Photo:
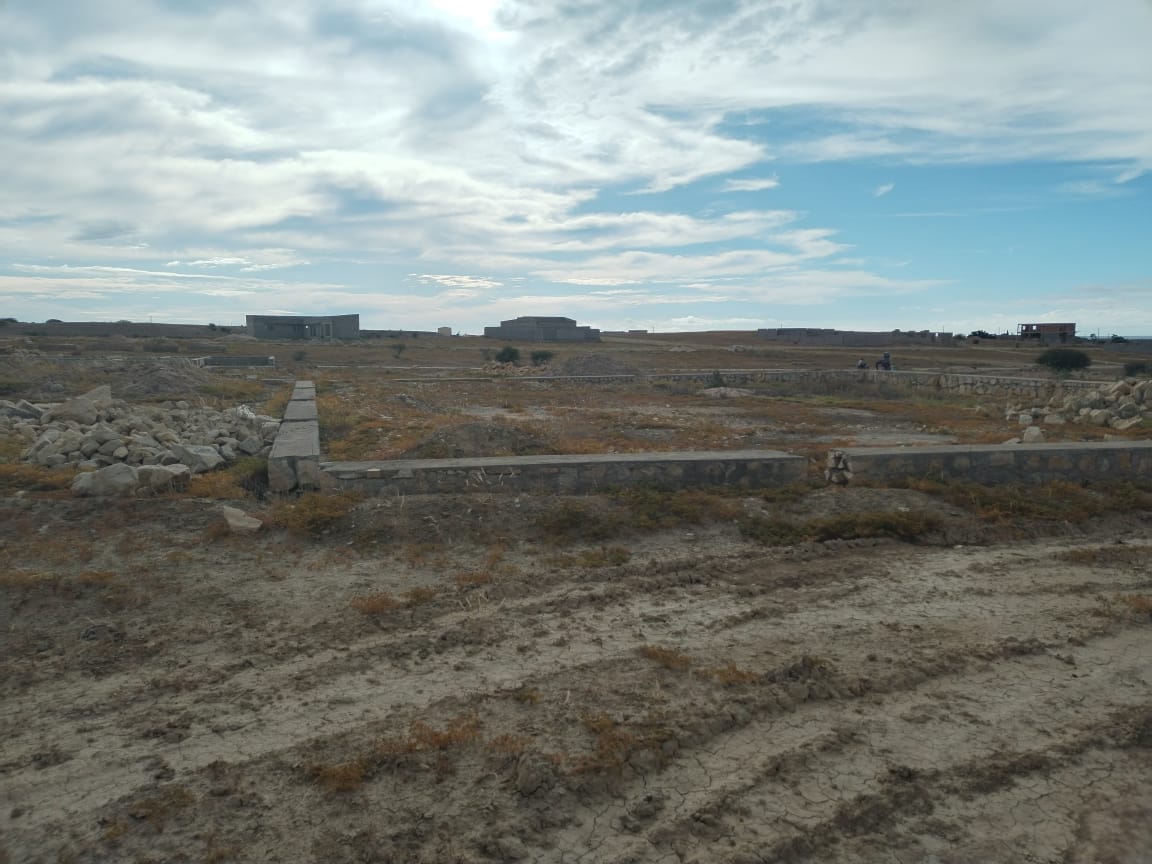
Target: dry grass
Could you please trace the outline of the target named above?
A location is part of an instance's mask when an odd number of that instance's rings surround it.
[[[533,739],[529,736],[506,733],[492,738],[485,746],[490,752],[504,756],[520,756],[531,744]]]
[[[225,408],[233,406],[239,403],[258,403],[264,400],[264,386],[257,381],[232,378],[221,378],[199,387],[199,392],[214,401],[217,407]]]
[[[909,511],[885,511],[846,514],[803,521],[754,515],[746,517],[740,524],[741,534],[769,546],[787,546],[807,542],[824,542],[833,540],[888,537],[910,542],[921,540],[939,530],[942,524],[940,518],[931,514]]]
[[[237,478],[228,472],[211,472],[194,475],[189,481],[186,490],[187,497],[226,500],[232,500],[244,498],[248,493],[240,484]]]
[[[436,599],[439,593],[436,588],[424,586],[419,586],[404,591],[401,595],[406,605],[411,606],[423,605],[431,602]]]
[[[355,596],[350,602],[350,606],[355,610],[368,617],[377,617],[385,614],[400,607],[401,603],[389,592],[381,592],[369,595]]]
[[[754,683],[760,680],[761,675],[750,670],[742,669],[730,662],[726,666],[708,670],[706,674],[713,678],[719,683],[726,687],[742,686]]]
[[[1148,595],[1132,594],[1125,594],[1119,598],[1124,604],[1137,613],[1152,616],[1152,596]]]
[[[479,570],[477,571],[469,571],[456,574],[453,578],[454,582],[459,586],[463,588],[473,587],[490,584],[495,581],[495,576],[491,570]]]
[[[667,669],[674,671],[685,671],[691,667],[693,661],[689,655],[676,649],[653,645],[644,645],[637,649],[641,656]]]
[[[294,500],[281,499],[273,503],[268,520],[275,527],[281,528],[296,536],[317,538],[336,529],[363,499],[363,495],[352,491],[330,493],[307,492]]]
[[[466,713],[450,720],[443,728],[439,729],[422,721],[416,720],[411,723],[407,737],[401,740],[387,739],[379,743],[376,752],[386,756],[402,755],[432,751],[444,751],[471,743],[480,737],[480,722],[476,713]]]
[[[74,471],[65,469],[49,469],[34,465],[19,463],[0,463],[0,491],[6,492],[27,491],[42,492],[68,490],[75,476]]]
[[[331,765],[316,764],[309,766],[309,773],[316,783],[326,791],[334,793],[350,792],[360,788],[365,782],[367,775],[367,766],[363,760],[358,759]]]
[[[1128,565],[1143,565],[1147,563],[1151,550],[1146,546],[1141,545],[1137,546],[1113,544],[1113,545],[1088,548],[1079,548],[1062,551],[1054,555],[1055,559],[1072,563],[1105,566]]]
[[[526,685],[522,685],[512,690],[508,691],[501,694],[514,701],[524,705],[535,705],[541,700],[541,692],[537,689]]]

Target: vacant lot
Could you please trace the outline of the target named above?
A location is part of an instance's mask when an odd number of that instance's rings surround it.
[[[358,501],[331,494],[278,503],[247,497],[230,501],[267,523],[255,536],[230,535],[213,500],[181,498],[96,502],[7,487],[0,509],[0,855],[4,862],[570,862],[1147,862],[1152,850],[1152,649],[1151,496],[1136,485],[993,490],[959,484],[894,489],[825,487],[816,481],[762,492],[622,493],[592,498],[480,495]],[[458,386],[360,377],[360,372],[307,368],[347,410],[331,441],[358,448],[479,446],[475,423],[591,446],[597,424],[611,447],[664,450],[736,436],[740,444],[821,453],[820,437],[891,440],[903,435],[973,437],[1011,431],[994,411],[856,394],[785,394],[715,400],[692,391],[525,389],[525,384]],[[597,421],[580,426],[582,405]]]

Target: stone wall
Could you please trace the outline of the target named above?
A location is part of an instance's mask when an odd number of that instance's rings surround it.
[[[319,489],[323,484],[323,476],[320,470],[320,438],[315,399],[315,387],[312,381],[297,381],[268,459],[269,490],[275,493],[288,493],[296,490]]]
[[[313,382],[297,383],[269,459],[270,489],[281,493],[332,485],[380,495],[437,493],[542,491],[563,494],[581,494],[637,486],[671,488],[726,485],[753,489],[797,481],[808,475],[805,458],[777,451],[672,452],[349,462],[322,462]],[[882,448],[860,447],[835,450],[829,457],[827,476],[831,482],[889,481],[902,478],[967,479],[983,483],[1043,483],[1059,480],[1079,481],[1124,480],[1152,483],[1152,441],[1117,441],[1100,443],[1021,444]],[[857,371],[744,370],[723,374],[726,383],[735,385],[819,383],[855,386],[873,384],[1035,400],[1073,399],[1078,394],[1097,394],[1099,382],[932,373]],[[714,372],[646,377],[652,379],[714,381]],[[641,376],[592,376],[589,381],[630,380]]]
[[[956,445],[892,448],[857,447],[836,449],[829,456],[828,480],[835,483],[878,482],[915,478],[933,480],[963,479],[986,484],[1039,484],[1062,480],[1071,482],[1113,480],[1146,483],[1152,481],[1152,441],[1113,441],[1109,442],[994,445]]]
[[[340,486],[379,495],[480,492],[550,492],[558,494],[589,494],[615,488],[639,487],[676,488],[707,486],[732,486],[752,489],[798,481],[807,474],[807,459],[777,451],[754,450],[723,452],[678,452],[590,455],[560,455],[327,463],[321,467]]]

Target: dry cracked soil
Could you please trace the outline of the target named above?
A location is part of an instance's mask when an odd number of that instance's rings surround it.
[[[765,547],[724,522],[625,533],[605,543],[544,544],[527,527],[545,502],[530,496],[375,499],[360,504],[328,534],[302,539],[272,528],[244,538],[223,532],[215,502],[0,499],[0,862],[37,862],[729,862],[1137,864],[1152,861],[1152,617],[1141,602],[1152,587],[1147,513],[1086,523],[1022,541],[984,530],[971,516],[911,490],[813,489],[788,507],[811,514],[890,510],[937,513],[944,528],[918,545],[877,539]],[[241,505],[260,517],[267,506],[250,501]]]

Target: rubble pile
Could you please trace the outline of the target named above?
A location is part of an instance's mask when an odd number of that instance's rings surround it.
[[[1023,427],[1037,424],[1056,425],[1069,423],[1110,428],[1121,432],[1138,426],[1147,418],[1152,417],[1152,380],[1139,380],[1129,378],[1105,385],[1096,390],[1074,392],[1055,396],[1045,404],[1037,406],[1017,405],[1008,407],[1007,418],[1019,422]]]
[[[138,488],[167,489],[194,474],[206,472],[247,456],[268,456],[280,426],[279,419],[255,414],[244,405],[220,411],[180,401],[138,406],[112,397],[110,385],[103,385],[66,402],[46,407],[30,403],[0,400],[0,436],[17,436],[28,443],[20,459],[47,468],[72,468],[80,472],[72,488],[77,495],[134,494]]]

